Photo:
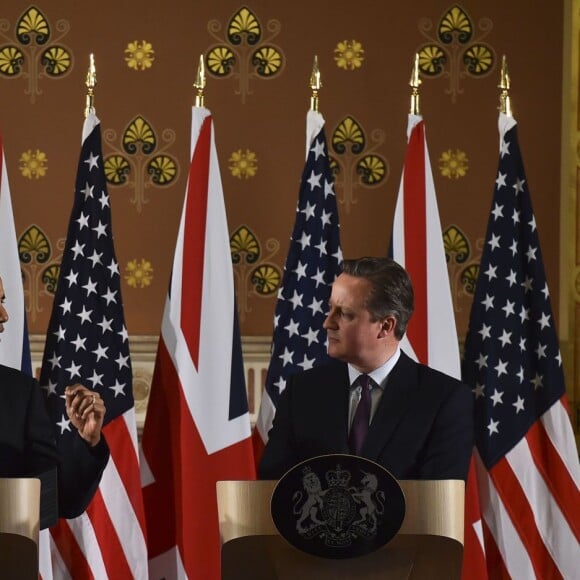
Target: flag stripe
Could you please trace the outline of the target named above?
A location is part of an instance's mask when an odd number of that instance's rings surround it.
[[[392,239],[392,255],[394,260],[406,268],[413,283],[415,298],[415,309],[406,333],[401,342],[401,347],[409,356],[455,378],[460,378],[460,358],[455,319],[435,190],[425,134],[425,126],[421,116],[409,114],[407,131],[408,139],[407,151],[394,215]]]
[[[131,570],[128,564],[124,549],[111,518],[109,510],[110,507],[105,501],[100,489],[87,510],[87,512],[93,527],[103,560],[107,576],[109,578],[117,575],[121,578],[132,578]]]
[[[75,536],[66,520],[59,520],[56,526],[53,526],[50,530],[51,535],[54,546],[58,552],[59,558],[65,565],[71,577],[77,579],[93,580],[94,576],[90,567],[83,553]]]
[[[209,167],[211,125],[211,117],[206,117],[202,125],[190,166],[186,201],[183,249],[183,262],[194,272],[204,272],[204,258],[208,196]],[[189,354],[197,368],[199,363],[199,349],[201,320],[203,276],[183,276],[182,281],[183,286],[182,295],[187,298],[181,302],[181,327],[188,346]]]
[[[484,578],[490,578],[494,580],[512,580],[505,566],[504,562],[498,549],[494,538],[486,522],[482,520],[482,525],[483,539],[486,551],[485,553],[484,570]],[[468,568],[467,574],[462,574],[462,578],[469,580],[473,577],[469,574],[473,571]],[[482,571],[478,568],[476,574]],[[474,564],[472,562],[467,564]],[[467,545],[464,547],[467,549]]]
[[[580,500],[578,488],[571,475],[567,469],[544,428],[542,422],[538,422],[530,428],[526,437],[531,450],[531,456],[538,471],[548,488],[549,497],[552,497],[557,504],[559,510],[567,521],[566,527],[570,526],[577,540],[580,534]],[[550,465],[550,471],[545,467]]]
[[[427,295],[428,291],[427,270],[427,223],[425,177],[425,145],[424,124],[422,120],[413,127],[409,140],[404,168],[403,186],[404,226],[409,235],[405,235],[405,260],[404,264],[413,284],[415,303],[415,310],[408,328],[408,335],[414,350],[419,360],[427,364],[429,360],[428,341],[429,332]]]
[[[580,555],[580,551],[577,548],[575,556],[569,546],[578,546],[578,539],[574,536],[555,499],[552,495],[536,465],[545,463],[546,458],[539,455],[533,457],[528,442],[529,431],[527,437],[511,451],[506,456],[508,462],[523,489],[524,495],[531,508],[537,528],[547,552],[564,577],[569,577],[574,571],[574,566]],[[546,568],[550,570],[550,560],[546,557]],[[575,497],[577,506],[579,497]]]
[[[141,483],[139,475],[139,461],[134,442],[136,435],[135,425],[136,421],[134,408],[133,407],[105,427],[104,432],[111,449],[111,457],[110,464],[111,470],[115,475],[113,485],[114,493],[107,493],[107,497],[118,498],[115,494],[121,494],[125,503],[110,511],[112,517],[124,523],[131,522],[131,527],[127,528],[119,537],[129,537],[134,532],[143,542],[145,537],[145,519],[143,506],[141,500]],[[130,530],[132,526],[139,526],[140,532]]]
[[[493,538],[493,542],[504,563],[505,569],[513,577],[529,578],[533,578],[535,573],[532,563],[519,535],[515,529],[511,518],[507,512],[501,498],[497,492],[493,481],[478,460],[478,486],[483,517],[486,525]],[[486,542],[486,557],[490,557],[492,553]]]
[[[514,473],[511,463],[506,457],[497,462],[490,472],[496,490],[511,520],[516,532],[520,537],[528,553],[537,577],[557,578],[558,573],[553,560],[544,543],[535,520],[533,509],[535,498],[529,498],[526,494],[526,490],[522,488],[522,483]],[[517,458],[519,449],[523,449],[526,444],[522,442],[515,453],[511,454],[512,458]]]
[[[559,401],[547,410],[542,417],[542,423],[547,435],[552,443],[552,447],[558,455],[560,463],[565,466],[565,470],[573,481],[574,488],[578,490],[580,483],[580,466],[577,460],[578,454],[573,430],[567,409],[566,398],[564,394]]]

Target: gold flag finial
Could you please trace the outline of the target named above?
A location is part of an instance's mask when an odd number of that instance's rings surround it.
[[[414,64],[411,77],[409,84],[412,90],[411,94],[411,98],[410,113],[416,115],[420,115],[419,96],[419,88],[422,82],[419,76],[419,54],[415,53]]]
[[[88,117],[89,113],[94,112],[94,89],[97,83],[96,76],[96,71],[94,63],[94,56],[92,52],[90,55],[90,61],[89,68],[87,74],[85,83],[87,88],[86,102],[85,113],[85,118]]]
[[[317,55],[315,55],[313,65],[312,72],[310,78],[310,87],[312,91],[312,95],[310,101],[310,110],[317,111],[318,113],[319,104],[319,100],[318,93],[322,85],[320,71],[319,71]]]
[[[502,63],[500,77],[500,83],[497,87],[501,89],[500,96],[500,103],[499,110],[508,116],[512,117],[511,102],[509,92],[511,83],[508,70],[506,56],[502,55]]]
[[[204,61],[203,54],[200,54],[198,67],[196,79],[193,85],[197,92],[195,99],[195,107],[204,107],[204,90],[206,85],[205,66]]]

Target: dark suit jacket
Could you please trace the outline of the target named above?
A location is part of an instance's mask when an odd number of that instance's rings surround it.
[[[0,365],[0,477],[23,477],[36,475],[57,466],[58,482],[59,516],[69,518],[78,516],[86,509],[96,490],[109,457],[109,450],[103,435],[96,447],[91,447],[76,433],[67,438],[67,448],[57,447],[53,425],[48,415],[42,391],[35,380],[15,369]]]
[[[472,395],[467,386],[448,376],[423,365],[418,364],[402,352],[400,358],[389,376],[386,387],[370,426],[361,455],[382,465],[398,479],[466,479],[473,443]],[[348,437],[349,378],[346,363],[334,361],[291,377],[277,407],[272,429],[259,468],[259,476],[263,479],[277,479],[297,463],[319,455],[349,452]]]

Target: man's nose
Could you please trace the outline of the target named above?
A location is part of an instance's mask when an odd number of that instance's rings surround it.
[[[334,319],[332,311],[329,311],[323,323],[323,328],[326,329],[331,328],[334,324]]]

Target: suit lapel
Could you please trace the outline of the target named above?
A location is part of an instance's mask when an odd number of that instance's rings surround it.
[[[418,393],[417,374],[416,364],[407,356],[402,351],[399,360],[389,375],[385,389],[374,417],[371,423],[367,437],[362,449],[362,455],[368,459],[376,460],[388,442],[398,423],[413,406]]]

